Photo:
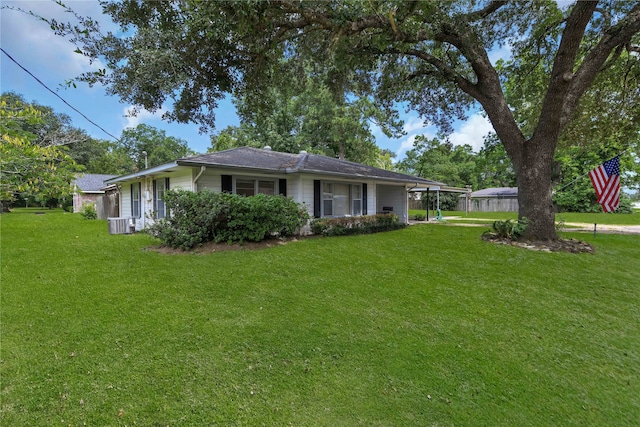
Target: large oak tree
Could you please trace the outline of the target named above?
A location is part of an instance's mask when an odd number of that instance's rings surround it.
[[[302,71],[297,65],[315,61],[332,70],[332,85],[349,96],[372,96],[380,107],[390,108],[399,101],[446,131],[475,102],[482,106],[512,161],[519,189],[520,216],[529,218],[529,238],[555,239],[551,176],[554,155],[562,130],[571,122],[583,96],[601,70],[617,61],[638,61],[638,56],[625,54],[634,50],[640,28],[640,3],[622,1],[578,2],[561,11],[554,1],[539,0],[523,1],[303,1],[283,0],[261,1],[126,1],[104,2],[104,11],[126,30],[121,34],[100,34],[94,20],[84,19],[80,26],[51,22],[58,33],[73,34],[74,41],[85,55],[103,58],[109,70],[81,76],[90,83],[102,83],[126,101],[154,111],[170,99],[175,103],[166,118],[181,121],[195,121],[211,127],[217,101],[229,92],[252,97],[256,108],[260,108],[260,92],[274,85],[285,85]],[[553,58],[542,92],[539,111],[530,129],[523,130],[503,92],[503,81],[490,58],[490,51],[508,45],[516,59],[525,54]]]

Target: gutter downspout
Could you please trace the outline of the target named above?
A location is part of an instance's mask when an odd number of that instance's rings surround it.
[[[206,170],[206,166],[201,166],[200,171],[196,177],[194,178],[192,186],[192,190],[193,192],[197,192],[197,182]]]

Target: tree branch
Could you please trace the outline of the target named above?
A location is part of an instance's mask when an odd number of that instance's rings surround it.
[[[596,8],[597,3],[584,1],[576,4],[568,17],[555,58],[548,88],[543,102],[539,121],[534,133],[534,137],[542,133],[547,134],[554,133],[547,137],[543,136],[539,140],[556,140],[561,131],[562,112],[558,111],[558,107],[563,105],[570,87],[570,83],[573,76],[573,69],[585,30]]]
[[[563,105],[560,125],[563,129],[569,121],[578,104],[580,98],[593,81],[612,51],[619,46],[625,46],[629,44],[632,37],[640,31],[640,3],[637,3],[631,10],[629,14],[615,25],[609,28],[595,47],[591,50],[582,63],[571,80],[568,93]]]
[[[501,7],[507,4],[507,0],[493,0],[486,6],[482,9],[464,15],[464,18],[469,22],[474,22],[485,18],[496,11]]]

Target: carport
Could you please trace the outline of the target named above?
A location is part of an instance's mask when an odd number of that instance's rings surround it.
[[[409,189],[408,193],[426,193],[428,198],[429,191],[435,191],[437,199],[437,214],[436,218],[440,220],[440,192],[446,192],[471,194],[471,186],[467,186],[467,188],[449,186],[441,184],[442,185],[432,185],[416,187]],[[427,206],[426,213],[426,220],[429,221],[429,210]]]

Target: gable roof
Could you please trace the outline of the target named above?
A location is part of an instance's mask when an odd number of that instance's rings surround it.
[[[349,161],[337,159],[321,155],[302,152],[298,154],[285,153],[249,147],[240,147],[227,150],[178,159],[176,164],[186,166],[216,166],[228,168],[236,168],[283,173],[313,173],[350,178],[358,177],[400,182],[413,182],[422,185],[445,185],[437,182]]]
[[[73,183],[79,190],[85,193],[98,192],[103,192],[103,188],[106,186],[105,181],[113,178],[118,175],[102,174],[82,174],[77,176]]]

